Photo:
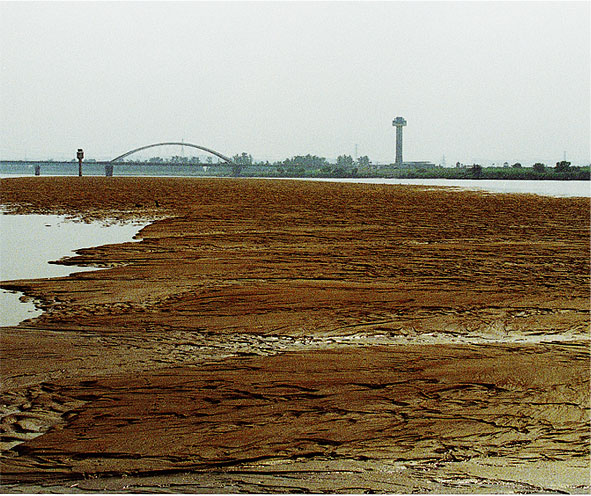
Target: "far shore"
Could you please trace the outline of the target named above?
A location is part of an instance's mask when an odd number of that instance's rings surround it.
[[[554,181],[589,181],[591,177],[591,165],[577,166],[565,161],[552,165],[537,164],[533,166],[523,166],[519,164],[505,167],[488,167],[475,164],[454,167],[430,166],[420,167],[414,166],[408,167],[392,164],[357,166],[353,163],[349,167],[325,162],[324,166],[312,165],[306,162],[307,157],[295,157],[291,160],[271,164],[260,162],[240,164],[210,163],[197,162],[135,161],[114,162],[93,160],[84,162],[83,167],[89,175],[104,175],[106,166],[113,166],[115,175],[144,175],[148,176],[175,175],[209,176],[216,177],[244,177],[328,179],[433,179],[457,180]],[[58,161],[46,160],[28,161],[18,160],[12,161],[2,160],[0,164],[0,174],[33,175],[37,167],[40,175],[77,175],[78,163],[74,161]]]

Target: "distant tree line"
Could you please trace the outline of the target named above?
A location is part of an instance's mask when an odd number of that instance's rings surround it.
[[[349,155],[342,155],[338,156],[335,163],[330,163],[325,157],[321,157],[314,155],[309,154],[295,156],[270,164],[276,168],[278,175],[283,176],[330,177],[357,177],[361,173],[368,172],[371,167],[371,161],[367,156],[363,156],[356,159]]]
[[[547,166],[542,163],[536,163],[529,167],[525,167],[519,162],[509,166],[508,164],[501,167],[484,167],[480,164],[464,165],[458,163],[455,168],[447,168],[440,166],[399,168],[396,164],[374,165],[366,155],[355,160],[349,155],[342,155],[338,156],[335,163],[330,163],[326,158],[308,154],[304,156],[295,156],[273,164],[279,176],[330,177],[380,177],[403,178],[436,178],[459,179],[522,179],[541,180],[545,179],[564,180],[590,180],[590,166],[576,167],[565,161],[557,162],[555,166]],[[268,170],[267,175],[273,175],[272,170]]]
[[[530,167],[523,166],[519,161],[511,165],[507,163],[499,167],[484,167],[479,164],[466,165],[457,162],[455,167],[447,168],[440,166],[423,166],[400,168],[395,163],[378,165],[374,164],[367,155],[356,158],[346,154],[340,155],[332,163],[326,158],[311,154],[297,155],[271,163],[267,161],[255,161],[250,153],[243,152],[232,157],[233,164],[229,165],[222,164],[214,173],[221,175],[263,176],[270,177],[370,177],[415,178],[478,179],[583,180],[590,180],[590,166],[577,167],[566,161],[561,161],[552,166],[537,162]],[[196,156],[188,157],[176,155],[168,159],[153,157],[143,162],[166,164],[212,165],[214,157],[208,156],[204,161]]]
[[[169,158],[163,158],[158,156],[147,158],[149,159],[141,160],[131,158],[126,160],[127,162],[140,163],[163,164],[176,164],[199,165],[209,165],[214,163],[214,157],[210,156],[204,158],[197,156],[191,156],[189,157],[176,155]]]
[[[509,167],[483,167],[479,164],[474,164],[470,166],[451,168],[438,167],[424,170],[416,169],[402,171],[394,177],[415,178],[436,178],[459,179],[495,179],[548,180],[590,180],[590,166],[577,167],[566,161],[559,161],[553,167],[540,163],[536,163],[531,167],[524,167],[519,162]]]

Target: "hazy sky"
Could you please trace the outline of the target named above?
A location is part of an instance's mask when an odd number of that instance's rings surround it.
[[[495,161],[556,163],[565,152],[574,165],[590,162],[590,4],[586,2],[424,2],[317,2],[208,2],[86,2],[64,3],[3,2],[0,7],[1,93],[1,158],[74,158],[77,147],[84,147],[87,158],[108,159],[136,147],[160,141],[186,140],[231,155],[247,150],[256,158],[272,160],[309,153],[332,158],[342,153],[365,155],[378,162],[395,160],[394,116],[404,116],[409,123],[404,130],[404,160],[429,160],[440,164],[444,153],[447,164]],[[149,151],[148,156],[179,154],[178,149]]]

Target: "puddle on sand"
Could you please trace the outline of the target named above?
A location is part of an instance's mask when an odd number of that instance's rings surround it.
[[[98,270],[94,268],[58,265],[47,263],[75,254],[75,250],[102,245],[132,241],[134,236],[148,223],[136,223],[118,224],[106,226],[100,222],[85,223],[66,220],[65,216],[45,215],[9,215],[1,214],[0,222],[0,280],[6,281],[67,276],[72,273],[81,271]],[[22,294],[0,290],[0,326],[11,326],[43,313],[34,307],[33,303],[20,301]]]
[[[34,318],[42,314],[42,310],[36,308],[32,301],[22,301],[23,294],[19,292],[12,292],[4,290],[0,290],[0,307],[2,310],[0,314],[0,326],[12,326],[17,325],[24,320]]]

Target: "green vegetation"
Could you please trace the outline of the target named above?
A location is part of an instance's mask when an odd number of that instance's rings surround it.
[[[303,156],[296,156],[273,164],[258,162],[247,168],[241,170],[241,176],[292,177],[361,177],[365,178],[378,177],[392,178],[467,179],[533,180],[590,180],[590,166],[574,167],[567,162],[558,162],[555,167],[548,167],[544,164],[537,163],[530,167],[524,166],[520,163],[516,163],[511,166],[499,167],[484,167],[478,164],[463,167],[459,164],[454,168],[445,168],[440,166],[399,168],[394,164],[374,166],[367,156],[354,160],[351,156],[343,155],[338,157],[335,164],[329,163],[325,158],[309,155]]]
[[[233,156],[232,159],[235,164],[243,166],[248,166],[253,164],[253,160],[251,155],[245,152],[241,152],[243,153],[239,154]]]
[[[590,180],[591,166],[578,167],[568,166],[547,167],[543,164],[537,163],[530,167],[483,167],[476,164],[466,168],[448,168],[438,167],[427,169],[388,170],[388,167],[381,171],[385,177],[406,178],[433,178],[456,179],[486,179],[509,180]]]
[[[530,168],[518,162],[511,165],[506,163],[501,167],[484,167],[479,164],[463,165],[458,162],[455,167],[449,168],[439,166],[399,167],[394,164],[374,165],[368,156],[362,156],[355,160],[352,156],[343,154],[337,157],[336,163],[331,163],[324,157],[309,154],[295,156],[271,163],[267,161],[254,161],[252,155],[246,152],[232,156],[234,165],[215,164],[210,155],[204,161],[195,156],[191,157],[175,156],[169,159],[153,157],[143,162],[130,160],[128,163],[157,165],[158,164],[217,166],[214,168],[199,172],[198,175],[265,177],[363,178],[440,179],[484,179],[511,180],[590,180],[591,166],[577,167],[566,161],[561,161],[552,166],[535,162]]]

